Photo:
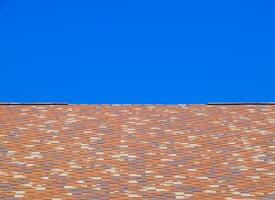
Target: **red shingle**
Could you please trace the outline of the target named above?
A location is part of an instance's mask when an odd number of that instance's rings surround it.
[[[29,105],[1,105],[0,110],[0,199],[100,199],[271,199],[275,199],[274,186],[275,142],[275,105],[180,105],[171,106],[159,105]]]

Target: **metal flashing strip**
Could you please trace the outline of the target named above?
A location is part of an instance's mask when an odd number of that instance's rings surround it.
[[[206,105],[275,105],[275,102],[210,102]]]
[[[68,103],[66,102],[0,102],[0,105],[68,105]]]

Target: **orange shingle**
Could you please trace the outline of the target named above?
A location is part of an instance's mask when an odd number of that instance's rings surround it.
[[[275,172],[274,168],[275,160],[275,134],[275,105],[269,105],[96,105],[0,105],[0,199],[47,199],[51,200],[80,199],[200,199],[275,199]]]

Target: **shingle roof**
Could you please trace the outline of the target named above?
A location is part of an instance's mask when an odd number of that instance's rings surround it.
[[[52,200],[65,199],[164,199],[275,199],[275,155],[275,105],[140,105],[0,105],[0,199],[48,199]]]

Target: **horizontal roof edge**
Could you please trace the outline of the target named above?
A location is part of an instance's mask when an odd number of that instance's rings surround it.
[[[275,102],[209,102],[208,105],[275,105]]]
[[[0,105],[68,105],[68,103],[66,102],[25,102],[27,103],[23,102],[0,102]]]

